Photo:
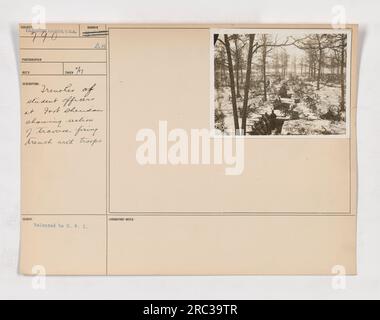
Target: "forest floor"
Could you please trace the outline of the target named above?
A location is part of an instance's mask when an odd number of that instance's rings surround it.
[[[276,79],[269,79],[270,83],[268,87],[267,102],[263,98],[263,88],[253,88],[249,94],[249,109],[247,121],[247,132],[249,135],[251,127],[252,130],[265,113],[271,114],[273,109],[278,118],[285,119],[281,131],[276,133],[272,132],[271,134],[290,135],[336,135],[345,134],[346,128],[345,114],[339,113],[340,97],[340,89],[339,85],[321,83],[318,91],[316,81],[309,81],[297,78],[286,80],[287,93],[290,97],[290,101],[296,101],[296,103],[291,103],[288,108],[276,107],[276,100],[278,97],[280,89],[284,82]],[[216,103],[217,111],[221,117],[217,117],[215,125],[219,132],[225,134],[230,134],[234,132],[234,123],[231,99],[231,92],[229,87],[225,87],[216,91]],[[240,95],[237,99],[237,103],[240,115],[243,104],[243,91],[241,90]]]

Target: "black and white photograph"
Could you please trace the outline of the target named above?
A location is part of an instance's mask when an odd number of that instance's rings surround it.
[[[212,122],[216,135],[275,136],[348,136],[350,103],[350,33],[345,31],[307,29],[303,30],[274,30],[252,30],[239,32],[239,30],[222,30],[213,32],[213,91]]]

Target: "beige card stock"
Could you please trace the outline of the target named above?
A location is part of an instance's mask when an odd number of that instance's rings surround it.
[[[73,275],[147,275],[332,274],[337,273],[356,274],[356,146],[357,26],[349,25],[342,29],[334,29],[328,25],[140,25],[50,24],[42,27],[22,23],[20,27],[21,131],[22,170],[21,249],[20,271],[24,274]]]

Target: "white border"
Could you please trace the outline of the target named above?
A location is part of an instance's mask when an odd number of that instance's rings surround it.
[[[264,29],[210,29],[210,129],[212,133],[212,138],[235,137],[241,137],[249,139],[280,139],[289,138],[293,139],[318,138],[318,139],[341,138],[345,139],[350,138],[351,108],[351,80],[352,70],[351,66],[352,52],[352,29],[312,29],[304,28],[296,29],[292,28],[288,29],[281,28],[277,29]],[[215,108],[214,69],[214,42],[213,44],[214,34],[250,34],[252,33],[261,34],[265,33],[288,34],[303,34],[307,33],[324,34],[332,34],[343,33],[347,34],[347,50],[346,73],[346,132],[342,135],[337,134],[331,135],[246,135],[242,136],[230,135],[215,135]]]

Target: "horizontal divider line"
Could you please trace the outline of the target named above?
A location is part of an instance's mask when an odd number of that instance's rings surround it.
[[[106,36],[87,36],[79,35],[77,36],[60,36],[56,37],[55,40],[54,40],[50,40],[50,41],[54,41],[56,40],[59,39],[77,39],[90,38],[94,38],[105,39],[108,37]],[[39,36],[20,36],[20,38],[34,38],[37,40],[35,41],[42,40],[43,40],[43,37]],[[49,40],[49,37],[48,35],[47,39]]]
[[[19,74],[22,76],[72,76],[76,77],[87,76],[107,76],[107,74],[85,74],[81,75],[67,74]]]
[[[236,216],[234,217],[243,216],[281,216],[286,217],[290,216],[294,217],[299,216],[332,216],[336,217],[339,216],[345,217],[346,216],[356,216],[353,214],[312,214],[306,214],[302,213],[296,214],[286,214],[264,213],[258,213],[254,214],[246,213],[248,214],[240,213],[227,213],[215,214],[209,213],[201,214],[180,213],[176,214],[158,213],[153,214],[151,213],[114,213],[92,214],[67,214],[56,213],[52,214],[21,214],[21,216],[132,216],[136,217],[141,216],[152,216],[150,217],[159,216],[192,216],[196,217],[205,216]]]
[[[20,50],[53,50],[58,51],[56,50],[63,51],[61,50],[78,51],[86,51],[90,50],[95,51],[107,51],[107,49],[103,49],[87,48],[20,48]]]
[[[21,61],[21,63],[31,63],[35,64],[42,63],[71,63],[75,64],[84,63],[99,63],[104,64],[108,62],[106,61],[72,61],[38,61]]]

